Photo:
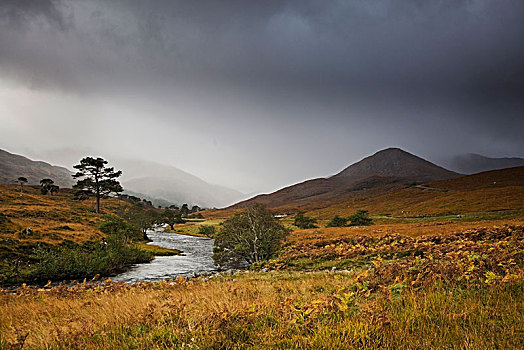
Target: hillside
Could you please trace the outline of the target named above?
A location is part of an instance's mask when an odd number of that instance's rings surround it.
[[[342,202],[354,198],[375,195],[402,188],[408,184],[415,183],[419,184],[439,180],[454,178],[461,175],[445,169],[414,155],[397,148],[390,148],[378,152],[348,167],[332,177],[309,180],[280,190],[270,194],[260,195],[246,201],[241,202],[231,207],[233,209],[247,207],[256,203],[260,203],[272,208],[284,207],[294,209],[298,208],[303,209],[319,208]]]
[[[478,154],[471,154],[460,155],[452,158],[448,163],[449,168],[453,169],[461,173],[468,174],[472,174],[485,171],[502,169],[511,167],[524,166],[524,158],[513,157],[495,158],[488,157]]]
[[[4,225],[0,227],[0,239],[13,239],[23,243],[40,242],[55,244],[68,240],[80,243],[90,240],[97,240],[103,235],[97,228],[98,224],[102,219],[103,215],[96,215],[94,211],[94,199],[79,201],[73,199],[73,193],[69,190],[63,190],[54,195],[41,195],[39,189],[25,186],[22,194],[16,186],[0,185],[0,206]],[[102,204],[102,213],[115,213],[121,205],[127,205],[115,199],[105,199]],[[31,236],[20,233],[24,228],[31,228],[34,232]]]
[[[312,211],[312,214],[320,218],[328,219],[335,215],[349,215],[359,209],[368,209],[372,215],[383,215],[395,217],[414,217],[456,215],[463,215],[469,213],[491,213],[519,212],[524,216],[524,166],[499,170],[495,170],[441,181],[433,182],[423,185],[409,187],[381,195],[364,198],[353,199],[317,210]]]
[[[69,188],[74,184],[70,171],[62,167],[52,165],[42,161],[34,161],[20,155],[13,154],[3,150],[0,150],[0,184],[13,184],[16,179],[21,176],[28,178],[28,185],[38,185],[40,180],[44,178],[51,178],[59,186]]]

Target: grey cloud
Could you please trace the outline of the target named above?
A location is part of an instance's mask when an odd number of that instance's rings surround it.
[[[524,140],[519,132],[524,128],[524,3],[516,1],[460,0],[425,1],[367,0],[345,1],[137,1],[28,1],[3,0],[0,4],[0,73],[6,80],[20,82],[36,89],[60,95],[76,95],[87,101],[115,101],[144,110],[143,101],[162,106],[153,118],[187,128],[194,127],[192,132],[217,141],[208,147],[239,153],[223,156],[231,167],[250,152],[270,163],[274,153],[283,147],[292,149],[303,163],[286,168],[286,174],[273,177],[268,183],[289,182],[301,176],[325,174],[381,146],[405,145],[430,156],[465,151],[514,155],[524,149]],[[351,147],[347,155],[332,155],[322,160],[317,169],[307,164],[307,155],[313,147],[303,141],[304,134],[322,144],[315,155],[319,158],[333,147]],[[206,168],[191,161],[173,158],[173,162],[182,161],[197,170]],[[324,130],[324,139],[314,137],[317,130]],[[259,172],[258,164],[251,163],[251,173]],[[191,125],[179,124],[185,118],[191,118]],[[363,137],[364,132],[377,137]]]

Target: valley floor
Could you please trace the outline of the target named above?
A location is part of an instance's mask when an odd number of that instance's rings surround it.
[[[263,266],[271,272],[248,272],[210,279],[176,280],[152,283],[91,285],[85,284],[37,288],[27,287],[0,291],[0,347],[5,348],[148,349],[177,348],[206,349],[268,348],[325,349],[363,348],[416,349],[446,348],[469,349],[520,349],[524,345],[524,227],[516,220],[507,224],[489,222],[477,223],[477,227],[440,227],[446,225],[420,226],[421,234],[416,234],[413,226],[390,233],[384,227],[325,229],[297,231],[291,236],[279,257]]]

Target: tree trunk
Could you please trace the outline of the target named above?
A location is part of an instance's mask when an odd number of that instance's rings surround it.
[[[100,210],[100,189],[98,180],[98,176],[95,175],[96,193],[96,213],[99,214]]]
[[[99,214],[100,210],[100,196],[98,192],[96,195],[96,213]]]

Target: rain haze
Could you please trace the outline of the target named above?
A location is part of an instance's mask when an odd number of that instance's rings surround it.
[[[409,1],[103,1],[0,0],[0,148],[71,168],[82,156],[92,155],[154,161],[179,168],[214,184],[218,184],[247,193],[268,192],[305,179],[334,174],[354,162],[385,147],[399,147],[438,163],[447,157],[471,152],[493,157],[524,156],[524,2],[475,0]]]

